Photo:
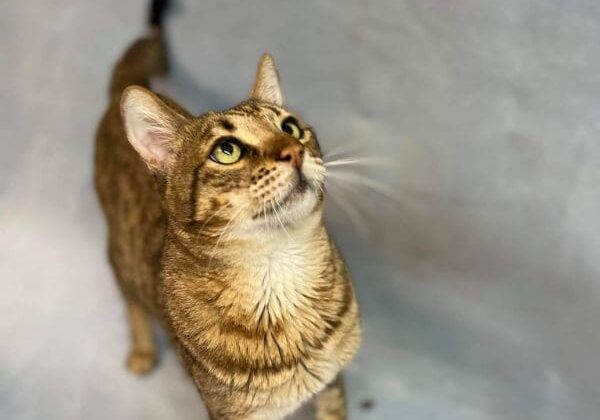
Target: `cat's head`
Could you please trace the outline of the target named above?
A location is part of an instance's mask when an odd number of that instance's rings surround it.
[[[160,180],[167,216],[172,222],[210,234],[224,231],[246,233],[290,228],[299,225],[310,216],[321,212],[325,171],[318,142],[312,129],[303,122],[300,117],[284,107],[276,68],[271,56],[264,54],[260,61],[255,81],[249,99],[226,111],[208,113],[195,118],[176,105],[140,87],[128,87],[122,95],[121,107],[125,128],[129,142]]]

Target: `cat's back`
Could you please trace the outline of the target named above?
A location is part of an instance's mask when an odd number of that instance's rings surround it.
[[[99,125],[96,137],[95,164],[95,183],[100,202],[108,222],[109,256],[124,293],[149,308],[154,308],[155,289],[164,235],[164,218],[160,202],[160,198],[155,181],[146,166],[127,140],[118,102],[113,100]]]

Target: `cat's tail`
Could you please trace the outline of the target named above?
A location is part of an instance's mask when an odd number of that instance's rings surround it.
[[[162,28],[162,25],[164,13],[170,4],[170,0],[152,0],[150,9],[149,24],[152,27]]]
[[[165,12],[169,6],[170,0],[151,0],[148,19],[148,31],[147,35],[135,41],[125,52],[114,68],[110,85],[110,95],[111,101],[119,101],[123,90],[130,85],[140,85],[148,88],[152,76],[167,74],[168,68],[168,58],[163,33],[163,20]]]

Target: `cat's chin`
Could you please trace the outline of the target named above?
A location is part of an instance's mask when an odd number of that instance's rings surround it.
[[[283,216],[282,221],[284,225],[292,225],[300,223],[315,211],[317,210],[318,202],[317,196],[312,188],[308,183],[304,182],[299,184],[288,196],[282,205],[282,210],[280,217]]]
[[[265,212],[260,216],[244,221],[234,230],[234,234],[237,233],[241,236],[253,235],[263,233],[269,233],[284,232],[302,226],[305,221],[316,213],[321,211],[318,197],[311,185],[307,183],[300,183],[282,200],[281,204],[269,212]]]

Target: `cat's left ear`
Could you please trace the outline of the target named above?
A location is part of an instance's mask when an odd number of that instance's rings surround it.
[[[121,104],[121,111],[128,140],[141,157],[151,169],[160,172],[164,172],[172,161],[178,144],[177,130],[186,122],[187,118],[183,113],[168,105],[155,94],[144,88],[137,86],[130,86],[122,93]]]
[[[271,103],[279,106],[283,106],[283,98],[279,81],[278,71],[272,56],[266,53],[261,56],[259,63],[255,80],[251,93],[251,98]]]

